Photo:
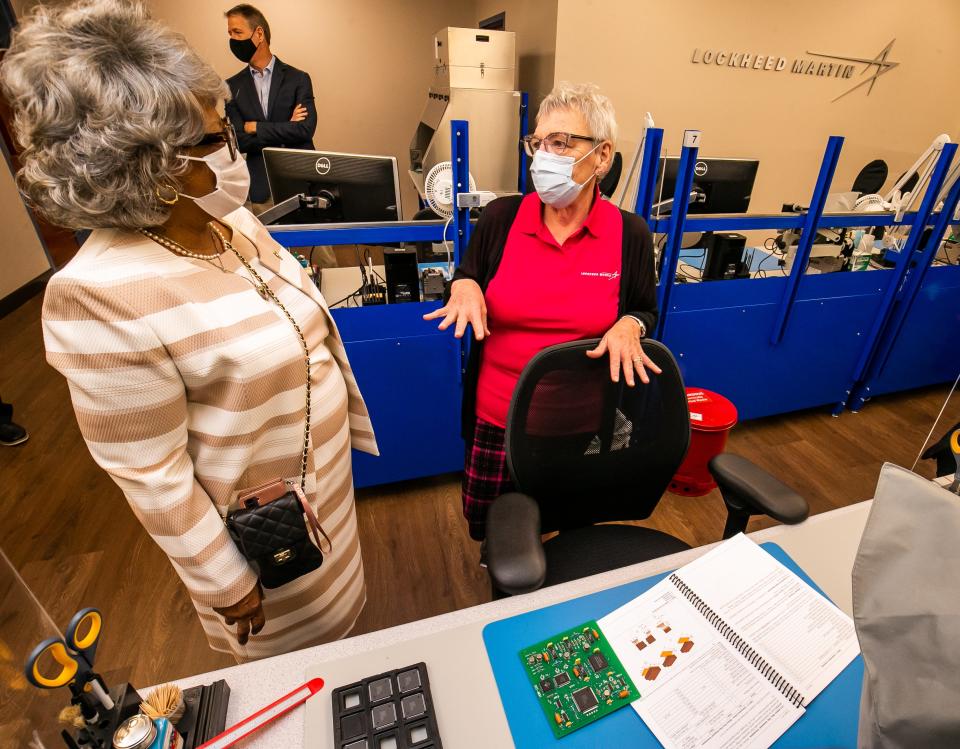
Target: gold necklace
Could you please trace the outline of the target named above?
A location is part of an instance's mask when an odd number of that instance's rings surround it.
[[[171,250],[180,255],[195,259],[211,262],[215,261],[222,271],[227,272],[223,265],[220,253],[206,254],[198,253],[190,250],[174,240],[144,228],[140,228],[140,233],[164,247]],[[224,241],[221,233],[217,231],[217,235]]]

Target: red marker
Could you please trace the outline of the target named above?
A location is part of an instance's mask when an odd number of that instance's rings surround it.
[[[229,728],[218,736],[202,744],[198,749],[226,749],[304,702],[322,689],[324,683],[321,678],[315,678],[247,718]]]

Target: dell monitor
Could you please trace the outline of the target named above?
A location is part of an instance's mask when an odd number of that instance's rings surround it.
[[[267,177],[273,202],[277,204],[299,195],[321,199],[317,201],[302,201],[300,206],[275,221],[283,225],[327,223],[399,221],[401,216],[401,206],[397,162],[394,157],[364,155],[277,148],[264,148],[263,153]]]
[[[747,213],[759,164],[759,160],[727,158],[701,159],[696,160],[691,192],[695,194],[690,201],[687,214]],[[660,203],[673,198],[678,174],[680,158],[676,157],[660,158],[658,173],[655,203]]]

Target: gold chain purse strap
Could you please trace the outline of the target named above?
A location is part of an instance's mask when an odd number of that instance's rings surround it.
[[[276,304],[284,314],[295,330],[304,352],[306,376],[306,410],[301,464],[300,489],[305,492],[305,480],[308,461],[308,452],[311,409],[311,374],[310,353],[304,334],[295,319],[268,285],[246,259],[223,235],[217,226],[212,225],[215,232],[218,236],[226,249],[234,254],[254,280],[257,291],[263,298],[268,298]]]

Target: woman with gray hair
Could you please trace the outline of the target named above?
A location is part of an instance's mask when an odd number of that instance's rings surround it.
[[[177,35],[150,18],[142,3],[120,0],[84,0],[65,7],[40,7],[20,24],[0,71],[0,83],[13,108],[15,133],[23,148],[18,184],[31,206],[61,227],[95,230],[75,258],[50,280],[44,302],[43,327],[48,361],[66,377],[82,434],[94,459],[117,483],[142,524],[166,554],[187,587],[212,647],[250,660],[346,636],[364,605],[365,588],[352,489],[351,447],[377,454],[371,423],[325,301],[297,262],[244,207],[250,180],[230,126],[216,111],[228,92],[217,74]],[[302,490],[332,544],[320,567],[264,594],[256,571],[232,539],[222,519],[239,493],[277,477]]]
[[[456,271],[444,306],[424,317],[429,320],[442,318],[441,331],[453,325],[458,339],[470,324],[474,337],[464,388],[462,424],[466,448],[462,506],[473,539],[483,540],[488,506],[499,496],[513,490],[506,464],[504,443],[507,414],[513,390],[524,367],[537,352],[550,345],[586,338],[602,339],[587,356],[609,358],[611,380],[617,382],[622,374],[627,386],[649,381],[648,371],[661,372],[643,353],[640,341],[655,325],[657,314],[652,236],[642,217],[620,210],[602,198],[597,185],[610,168],[617,136],[613,105],[594,85],[561,83],[541,102],[535,132],[523,138],[523,144],[532,161],[531,174],[536,191],[525,197],[504,197],[490,203],[482,213],[462,263]]]

